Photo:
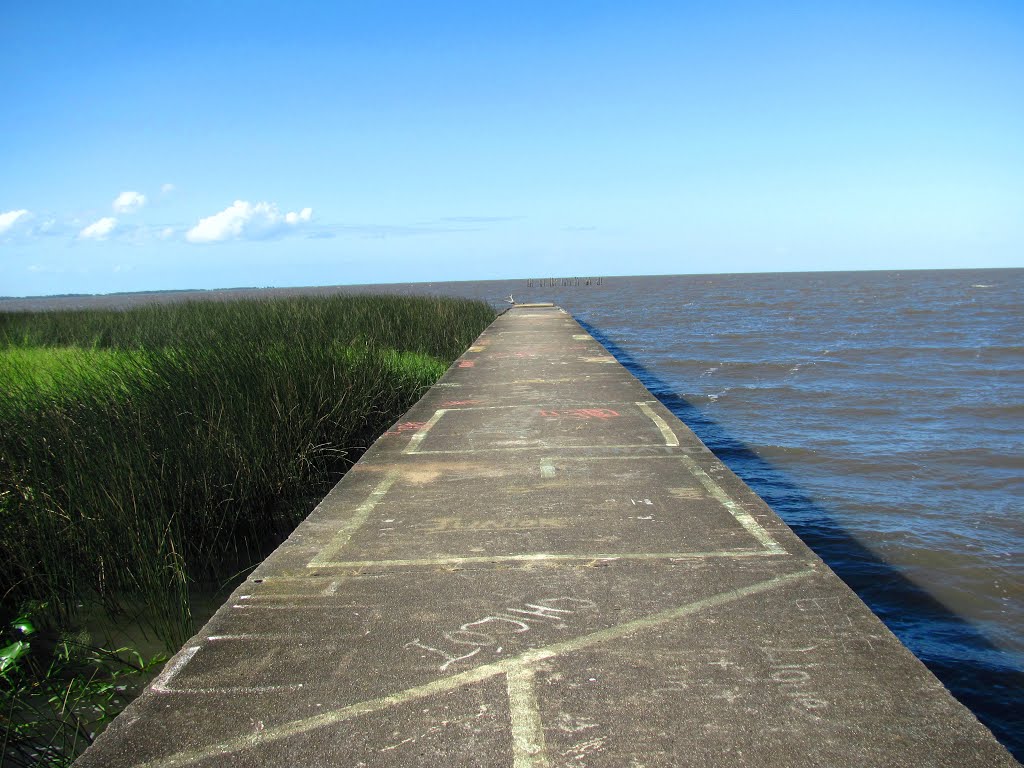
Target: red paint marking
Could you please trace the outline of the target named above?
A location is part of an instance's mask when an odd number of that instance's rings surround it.
[[[461,361],[458,365],[459,368],[470,368],[475,366],[475,361]]]
[[[484,402],[480,400],[452,400],[450,401],[446,401],[441,404],[441,407],[463,406],[474,405]]]
[[[575,413],[582,418],[588,418],[609,419],[618,417],[620,414],[614,410],[608,409],[597,408],[595,409],[578,409]]]
[[[425,425],[425,422],[406,422],[396,426],[393,430],[386,431],[382,436],[397,435],[411,431],[417,431]]]
[[[581,420],[599,419],[604,420],[618,417],[620,414],[614,410],[602,408],[591,408],[587,409],[573,409],[564,411],[546,410],[541,410],[540,414],[545,417],[552,418],[571,418]]]

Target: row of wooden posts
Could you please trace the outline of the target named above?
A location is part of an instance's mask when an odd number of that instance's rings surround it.
[[[603,285],[603,277],[575,277],[573,278],[553,278],[527,279],[527,288],[546,287],[581,286]]]

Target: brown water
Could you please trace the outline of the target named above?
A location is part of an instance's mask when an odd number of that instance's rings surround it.
[[[1024,532],[1021,508],[1024,474],[1024,270],[979,270],[605,278],[602,285],[571,282],[530,288],[527,280],[274,290],[275,294],[379,290],[481,297],[499,305],[510,292],[518,301],[551,300],[569,310],[792,526],[924,662],[1021,758],[1024,754],[1024,584],[1021,576]],[[136,294],[91,298],[0,301],[0,310],[63,306],[123,306],[152,301],[267,295],[266,290],[199,293]]]

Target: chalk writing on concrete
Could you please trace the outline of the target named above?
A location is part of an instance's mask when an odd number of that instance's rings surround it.
[[[477,647],[471,651],[460,656],[455,656],[443,650],[422,644],[418,638],[405,644],[404,648],[417,648],[432,653],[437,654],[444,659],[444,663],[438,668],[443,672],[452,664],[470,658],[478,653],[481,648]]]
[[[578,613],[596,610],[598,605],[591,600],[564,596],[547,598],[505,608],[501,611],[464,623],[456,630],[443,632],[438,640],[431,639],[429,646],[418,637],[403,646],[408,649],[418,649],[437,656],[435,660],[440,662],[439,671],[445,671],[452,665],[472,657],[485,648],[491,648],[493,653],[501,654],[503,639],[529,632],[539,626],[561,629],[569,628],[568,621]]]
[[[145,768],[174,768],[251,749],[254,745],[272,743],[397,707],[486,681],[514,670],[531,667],[538,662],[627,638],[637,632],[652,629],[711,608],[778,588],[813,575],[816,571],[812,569],[772,578],[766,581],[712,595],[693,602],[575,637],[559,640],[546,646],[534,647],[520,654],[486,663],[468,670],[382,696],[272,725],[257,735],[248,733],[193,747],[147,762]],[[536,729],[526,727],[518,729],[522,735],[534,734]],[[415,647],[416,640],[405,647]],[[175,668],[185,665],[186,658]],[[538,602],[551,604],[551,599]]]
[[[831,636],[837,638],[841,644],[845,645],[844,639],[849,637],[853,628],[852,620],[845,611],[841,600],[836,597],[813,597],[797,599],[796,606],[800,612],[814,616],[820,624],[821,628]]]
[[[769,661],[769,680],[776,684],[781,694],[789,700],[791,709],[802,713],[815,720],[821,719],[815,712],[824,709],[828,706],[828,702],[820,698],[820,694],[815,691],[814,668],[820,665],[809,660],[807,656],[817,649],[817,645],[812,645],[802,648],[763,647],[762,649]]]

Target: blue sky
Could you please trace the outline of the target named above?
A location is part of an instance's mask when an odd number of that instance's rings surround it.
[[[339,2],[5,3],[0,20],[0,295],[587,275],[854,269],[1024,266],[1024,4],[1016,2],[722,3],[478,2]]]

